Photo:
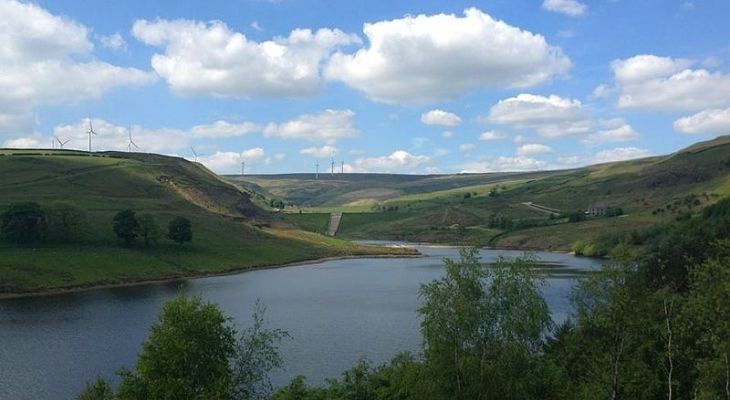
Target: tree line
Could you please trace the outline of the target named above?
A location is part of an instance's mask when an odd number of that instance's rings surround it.
[[[197,318],[199,308],[218,309],[211,305],[202,306],[199,300],[176,299],[165,307],[139,357],[135,370],[122,372],[122,384],[115,391],[104,380],[90,385],[80,399],[168,399],[173,398],[306,400],[507,399],[694,399],[701,400],[730,399],[730,200],[723,200],[689,219],[683,219],[650,234],[640,250],[625,241],[612,250],[612,259],[601,270],[581,278],[570,297],[574,310],[569,321],[555,326],[540,288],[546,283],[536,273],[536,260],[528,256],[511,260],[501,259],[487,267],[481,263],[476,249],[464,249],[458,261],[445,260],[446,275],[420,288],[423,346],[418,354],[401,353],[385,364],[376,367],[364,360],[322,386],[309,386],[302,375],[272,393],[270,386],[257,392],[236,390],[240,376],[255,376],[258,383],[271,368],[282,366],[275,345],[286,336],[280,331],[258,331],[265,339],[243,341],[235,348],[229,328],[230,321],[218,312],[207,312],[204,321]],[[236,367],[246,360],[250,369]],[[203,359],[198,346],[208,349]]]
[[[35,202],[16,202],[10,204],[0,215],[0,237],[7,241],[16,245],[29,246],[36,246],[48,243],[68,243],[80,241],[88,227],[86,213],[78,207],[65,203],[55,203],[49,206],[43,206]],[[163,233],[157,224],[153,215],[148,213],[138,215],[132,210],[127,209],[117,213],[112,220],[112,229],[116,236],[127,246],[131,246],[138,237],[142,238],[146,247],[156,244]],[[174,218],[168,223],[166,237],[181,245],[192,240],[192,223],[186,218],[178,216]]]

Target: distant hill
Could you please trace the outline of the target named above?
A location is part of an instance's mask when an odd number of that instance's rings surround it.
[[[91,153],[61,150],[18,150],[0,149],[0,214],[10,203],[33,201],[46,207],[62,201],[85,212],[85,223],[79,237],[67,244],[50,243],[28,248],[0,241],[0,293],[38,291],[57,288],[115,284],[222,272],[255,266],[274,265],[323,257],[380,252],[384,249],[372,249],[294,229],[281,222],[252,202],[250,193],[217,176],[201,165],[180,158],[149,154],[113,152]],[[184,216],[193,222],[193,243],[179,247],[163,237],[157,246],[145,248],[139,243],[133,248],[124,248],[112,232],[112,217],[123,208],[153,215],[164,232],[168,222],[176,216]]]
[[[285,210],[296,213],[286,217],[306,229],[321,230],[322,221],[315,221],[317,212],[344,211],[340,234],[350,238],[381,238],[486,244],[509,247],[569,250],[578,240],[610,235],[626,235],[650,228],[660,223],[695,212],[730,194],[730,136],[699,143],[672,154],[635,160],[595,165],[577,169],[520,173],[469,174],[424,176],[412,175],[346,174],[322,175],[316,182],[311,174],[228,177],[233,182],[256,191],[267,198],[278,198],[293,205]],[[623,215],[610,218],[589,218],[585,221],[569,222],[569,214],[582,213],[594,205],[622,211]],[[297,216],[299,209],[316,214]]]

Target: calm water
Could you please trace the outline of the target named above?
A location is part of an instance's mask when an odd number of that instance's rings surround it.
[[[73,399],[87,381],[101,375],[116,381],[114,373],[120,367],[133,365],[138,350],[163,303],[175,295],[180,288],[190,294],[197,294],[216,303],[242,327],[246,326],[256,300],[261,299],[268,308],[266,319],[269,326],[286,329],[293,337],[281,346],[286,368],[273,374],[275,384],[282,384],[298,374],[307,375],[309,383],[318,383],[329,377],[334,377],[364,356],[377,363],[387,361],[398,351],[417,351],[421,343],[417,310],[420,304],[418,293],[419,285],[443,275],[442,258],[458,257],[457,249],[441,247],[418,247],[425,257],[404,259],[361,259],[330,261],[294,267],[256,271],[227,276],[192,280],[182,283],[107,289],[48,297],[0,301],[0,399]],[[536,253],[542,261],[550,264],[553,271],[544,292],[556,320],[563,320],[569,312],[568,294],[574,282],[572,271],[596,269],[600,264],[595,260],[554,253]],[[522,252],[483,250],[483,261],[490,261],[501,255],[508,257],[520,256]]]

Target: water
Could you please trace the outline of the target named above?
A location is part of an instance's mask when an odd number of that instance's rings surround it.
[[[364,356],[377,363],[387,361],[399,351],[417,351],[421,346],[418,291],[420,284],[436,279],[443,274],[442,258],[459,256],[457,249],[445,247],[418,247],[425,257],[400,259],[364,259],[338,260],[285,268],[262,270],[226,276],[189,280],[185,282],[99,290],[54,296],[0,301],[0,399],[69,399],[79,393],[86,382],[100,375],[116,381],[115,371],[122,366],[133,366],[141,344],[163,303],[181,290],[215,302],[242,327],[246,327],[256,300],[261,299],[267,307],[267,326],[286,329],[293,337],[280,346],[287,369],[275,372],[272,377],[275,384],[284,384],[298,374],[306,375],[311,384],[335,376]],[[536,253],[540,260],[549,264],[552,272],[543,291],[556,321],[562,321],[571,309],[567,297],[575,281],[575,271],[597,269],[600,263],[596,260],[555,253]],[[508,257],[520,256],[522,252],[482,250],[483,261],[490,261],[501,255]]]

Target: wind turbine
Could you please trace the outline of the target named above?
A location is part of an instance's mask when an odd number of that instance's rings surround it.
[[[341,160],[341,174],[345,173],[344,172],[344,160]]]
[[[132,150],[132,146],[133,146],[137,149],[139,149],[139,146],[134,142],[132,138],[132,133],[131,128],[132,127],[128,128],[128,152],[132,153],[131,152]]]
[[[243,153],[240,154],[241,164],[241,176],[245,175],[245,159],[243,159]]]
[[[194,147],[190,146],[190,148],[194,156],[194,161],[197,162],[198,162],[198,154],[195,150]]]
[[[319,166],[319,162],[317,161],[316,165],[315,180],[318,180]]]
[[[72,139],[68,139],[64,141],[61,141],[58,137],[54,135],[54,138],[55,140],[58,144],[60,149],[63,149],[65,144],[66,144]]]
[[[334,159],[333,157],[331,160],[331,175],[334,176],[334,168],[335,164]]]
[[[97,135],[97,134],[93,129],[92,121],[90,117],[88,119],[89,127],[87,131],[88,137],[88,152],[91,153],[92,149],[92,135]]]

